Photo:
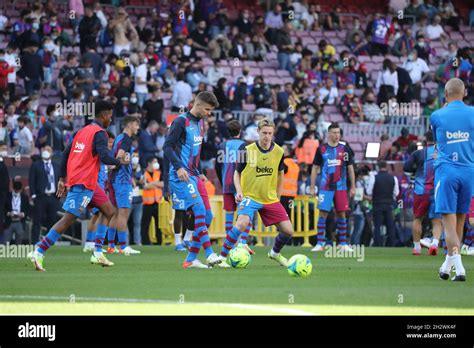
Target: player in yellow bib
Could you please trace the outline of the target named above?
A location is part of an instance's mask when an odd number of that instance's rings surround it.
[[[250,221],[253,221],[254,214],[258,211],[265,226],[277,225],[279,232],[272,249],[268,252],[268,257],[275,260],[282,266],[287,266],[287,259],[280,254],[281,249],[288,243],[293,234],[293,226],[284,208],[280,202],[280,193],[284,170],[283,156],[284,152],[282,148],[273,142],[275,127],[274,123],[268,119],[263,119],[258,124],[258,130],[259,138],[257,142],[247,145],[243,144],[240,149],[244,154],[237,166],[234,176],[234,182],[236,190],[235,200],[238,204],[236,225],[227,234],[220,256],[221,260],[225,261],[229,252],[234,246],[240,235],[246,228]]]

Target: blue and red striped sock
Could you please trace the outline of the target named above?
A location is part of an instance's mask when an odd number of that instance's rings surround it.
[[[325,244],[326,226],[326,218],[320,217],[318,218],[317,231],[318,231],[317,236],[317,244],[323,245]]]
[[[127,244],[127,231],[119,231],[118,234],[118,240],[119,248],[122,250],[126,248]]]
[[[107,234],[108,243],[109,247],[115,248],[116,228],[109,228]]]
[[[339,239],[339,244],[342,245],[347,245],[347,222],[345,218],[337,218],[337,227]]]
[[[207,209],[206,212],[205,220],[207,228],[209,228],[212,222],[213,218],[212,210],[211,209]]]
[[[95,237],[95,252],[100,253],[102,253],[102,248],[104,243],[105,237],[107,233],[107,226],[102,224],[97,224],[97,227]]]
[[[48,233],[41,241],[36,244],[37,248],[37,251],[42,254],[46,254],[44,253],[59,239],[61,235],[55,230],[51,229]]]
[[[192,208],[195,217],[194,226],[195,229],[193,235],[193,239],[186,261],[190,262],[196,259],[199,251],[199,241],[205,251],[206,258],[213,253],[207,228],[206,223],[206,212],[203,205],[196,204]],[[195,240],[196,237],[199,240]]]
[[[221,251],[221,256],[226,257],[230,251],[235,245],[241,233],[236,227],[233,227],[229,233],[228,232],[226,238],[224,241]]]
[[[229,212],[228,210],[225,215],[225,227],[226,235],[232,230],[234,217],[234,212]]]
[[[275,242],[273,247],[273,251],[278,254],[285,245],[290,241],[291,237],[291,236],[288,235],[281,232],[280,232],[276,238],[275,237]]]
[[[466,221],[466,225],[467,229],[465,238],[464,243],[466,245],[470,247],[473,245],[474,235],[474,230],[472,226],[469,222],[467,218]]]
[[[248,244],[247,243],[250,229],[252,225],[249,221],[249,223],[246,228],[242,233],[240,237],[240,243],[244,244]]]
[[[95,240],[95,231],[87,231],[86,238],[86,242],[94,242]]]

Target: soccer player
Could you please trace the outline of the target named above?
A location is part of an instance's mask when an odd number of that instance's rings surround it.
[[[164,153],[170,163],[169,174],[169,185],[171,196],[182,202],[184,210],[192,209],[195,217],[195,229],[193,235],[193,239],[186,258],[183,263],[183,268],[208,268],[221,263],[220,258],[213,252],[206,224],[206,208],[198,191],[199,165],[204,129],[202,120],[209,117],[213,109],[219,105],[217,99],[212,92],[200,92],[196,97],[191,110],[178,116],[173,122],[170,128],[163,147]],[[201,244],[204,248],[207,262],[207,266],[196,259]]]
[[[234,174],[237,163],[241,160],[240,149],[242,145],[247,144],[242,140],[240,139],[241,131],[241,123],[237,120],[230,120],[227,124],[227,128],[231,137],[231,139],[223,143],[220,149],[219,156],[224,158],[220,161],[218,160],[219,171],[221,171],[221,176],[223,191],[224,210],[226,211],[225,220],[225,225],[226,235],[228,235],[232,229],[234,220],[234,213],[237,208],[235,197],[236,191],[234,183]],[[247,242],[250,229],[252,225],[252,221],[250,221],[247,227],[240,236],[240,242],[238,246],[246,249],[251,255],[255,252],[248,247]]]
[[[133,189],[132,180],[132,164],[130,161],[131,155],[134,151],[132,144],[132,137],[137,135],[140,126],[140,122],[138,118],[134,116],[126,116],[123,121],[124,129],[122,133],[118,135],[113,144],[112,153],[115,158],[122,159],[127,158],[129,162],[125,165],[120,165],[110,172],[109,179],[109,196],[115,208],[114,216],[111,219],[107,236],[109,245],[106,253],[122,253],[126,255],[135,254],[139,254],[140,251],[133,249],[127,245],[127,224],[132,202]],[[115,249],[115,238],[116,232],[118,235],[119,249]]]
[[[57,197],[63,197],[65,193],[65,187],[69,188],[66,199],[63,205],[65,212],[63,216],[50,230],[43,240],[37,244],[34,251],[28,255],[37,271],[45,271],[44,264],[44,254],[77,219],[88,206],[96,207],[103,213],[97,225],[96,236],[96,249],[91,258],[91,262],[106,266],[114,266],[102,253],[102,246],[109,222],[113,215],[114,209],[103,189],[97,184],[101,161],[108,165],[129,164],[128,159],[118,160],[109,155],[107,135],[105,129],[111,124],[113,105],[109,102],[101,100],[95,103],[95,118],[93,122],[79,130],[68,147],[64,150],[61,166],[61,176],[58,183]]]
[[[441,215],[434,212],[434,167],[435,149],[433,139],[433,133],[430,129],[425,135],[427,146],[422,149],[414,151],[404,165],[404,171],[410,173],[415,173],[414,202],[414,208],[413,237],[414,247],[411,254],[417,256],[421,255],[421,249],[420,240],[422,232],[422,221],[424,216],[428,215],[432,222],[433,228],[433,240],[430,245],[428,255],[437,255],[438,245],[442,230]]]
[[[464,104],[465,87],[463,81],[457,78],[452,78],[446,83],[444,93],[447,105],[441,109],[436,111],[431,115],[430,122],[433,132],[437,151],[435,163],[435,211],[443,215],[442,219],[448,252],[446,258],[439,271],[439,277],[444,280],[449,279],[451,268],[454,264],[456,274],[451,280],[458,281],[466,281],[466,272],[461,260],[460,249],[460,241],[462,237],[466,213],[468,213],[474,185],[474,108]]]
[[[273,142],[273,138],[275,130],[275,124],[270,120],[265,118],[258,123],[257,130],[259,138],[257,142],[247,145],[243,144],[240,149],[245,152],[242,160],[238,164],[234,176],[234,183],[236,191],[235,200],[239,203],[237,221],[226,237],[219,257],[224,263],[229,252],[233,248],[239,237],[253,219],[255,212],[259,213],[265,226],[277,225],[279,232],[272,249],[268,252],[268,257],[276,261],[281,265],[287,267],[288,260],[280,254],[281,250],[289,241],[293,234],[293,226],[284,208],[280,202],[279,195],[282,183],[284,170],[283,157],[284,151],[280,146]]]
[[[467,255],[474,256],[474,248],[473,244],[474,240],[474,194],[471,199],[471,202],[469,215],[466,219],[465,223],[467,231],[466,234],[464,243],[461,249],[461,254]],[[473,189],[473,194],[474,192],[474,187]]]
[[[100,217],[100,210],[94,207],[91,211],[92,215],[87,228],[86,242],[83,251],[86,252],[93,252],[95,249],[95,231],[97,227],[97,223]],[[105,187],[107,179],[108,174],[108,170],[107,165],[101,162],[100,165],[100,169],[98,177],[98,184],[105,192]],[[115,136],[111,131],[107,131],[108,137],[108,149],[111,150],[114,142]]]
[[[340,126],[336,123],[332,123],[328,128],[328,142],[318,148],[313,163],[311,174],[310,194],[315,196],[315,187],[317,174],[321,171],[321,179],[318,189],[318,202],[319,216],[317,226],[317,244],[311,251],[323,251],[325,243],[326,219],[332,208],[333,202],[336,211],[337,223],[337,227],[339,238],[339,244],[342,250],[352,251],[347,242],[347,224],[345,212],[349,210],[347,186],[347,175],[349,175],[350,185],[350,196],[355,196],[355,177],[352,152],[347,145],[340,142],[341,137]]]

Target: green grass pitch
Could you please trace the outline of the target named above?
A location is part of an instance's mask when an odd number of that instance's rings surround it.
[[[54,247],[47,254],[45,261],[46,273],[35,272],[28,259],[6,258],[0,260],[0,314],[54,314],[179,315],[183,314],[238,315],[373,315],[474,315],[474,309],[474,282],[470,276],[474,274],[474,257],[462,257],[469,278],[464,283],[438,280],[437,271],[445,256],[429,257],[425,248],[421,257],[411,256],[409,248],[366,248],[364,260],[360,262],[355,258],[326,258],[324,254],[314,254],[308,248],[284,247],[283,254],[287,257],[300,253],[308,255],[313,262],[313,273],[307,278],[291,278],[285,269],[266,257],[268,248],[257,248],[248,269],[181,269],[181,263],[186,254],[177,252],[170,246],[162,247],[139,247],[143,254],[130,256],[113,255],[108,258],[116,263],[114,267],[104,268],[89,263],[90,254],[83,253],[81,247]],[[204,256],[201,250],[200,259]]]

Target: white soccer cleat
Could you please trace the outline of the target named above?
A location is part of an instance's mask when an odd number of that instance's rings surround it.
[[[213,253],[206,259],[207,265],[211,267],[222,262],[222,260],[217,254]]]
[[[316,244],[316,246],[310,250],[316,252],[323,251],[324,251],[324,245],[320,244]]]
[[[470,256],[474,256],[474,247],[470,247],[467,251],[466,255]]]
[[[35,252],[30,252],[27,256],[33,264],[36,270],[42,272],[46,271],[43,265],[44,259],[44,255],[43,255],[38,252],[34,251]]]
[[[231,268],[231,267],[227,262],[227,258],[226,258],[221,255],[218,256],[218,258],[222,261],[216,265],[216,267],[225,268]]]
[[[86,242],[84,246],[83,251],[85,253],[90,252],[94,252],[95,248],[95,243],[93,242]]]
[[[461,252],[460,250],[461,255],[468,255],[468,252],[470,248],[473,248],[465,244],[463,244],[461,248]]]
[[[209,267],[197,259],[194,260],[190,262],[184,261],[182,267],[186,269],[189,268],[195,268],[208,269]]]
[[[346,245],[340,245],[338,246],[340,250],[350,252],[354,252],[354,249],[349,246],[350,245],[344,244]]]
[[[124,254],[124,255],[128,256],[132,254],[141,254],[141,251],[137,250],[134,249],[129,246],[128,246],[123,249],[120,249],[119,252],[120,254]]]
[[[431,238],[424,238],[420,240],[420,244],[424,247],[429,248],[431,247],[432,242]]]

